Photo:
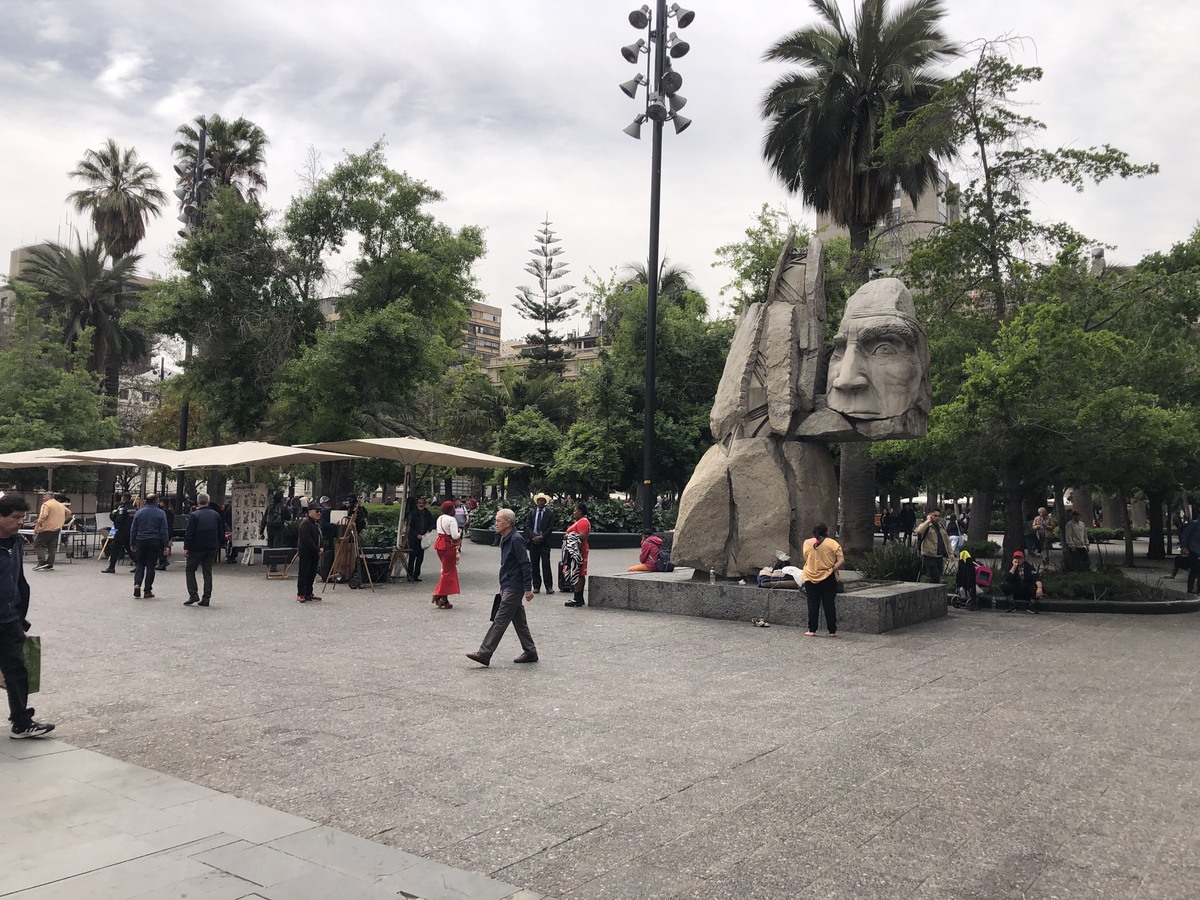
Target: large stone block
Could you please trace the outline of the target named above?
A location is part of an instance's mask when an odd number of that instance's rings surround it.
[[[789,546],[792,559],[799,561],[801,557],[801,543],[809,536],[814,525],[820,521],[832,526],[836,523],[838,495],[838,484],[831,451],[825,444],[785,441],[780,445],[785,477],[789,490],[790,517]]]
[[[779,449],[780,439],[763,437],[742,439],[732,444],[728,467],[732,501],[736,514],[724,568],[717,568],[718,574],[737,575],[755,573],[775,558],[775,551],[790,547],[789,535],[791,526],[790,491]]]
[[[719,443],[732,433],[738,433],[748,409],[748,395],[755,366],[758,362],[760,334],[764,320],[764,304],[751,304],[743,313],[737,324],[710,415],[710,428]]]
[[[727,556],[726,545],[733,527],[729,472],[729,458],[723,446],[715,445],[708,450],[697,466],[681,498],[672,547],[672,559],[676,565],[701,567],[706,571],[711,567],[718,567],[724,572]]]

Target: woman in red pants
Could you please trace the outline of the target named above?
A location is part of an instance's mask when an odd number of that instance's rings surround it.
[[[436,523],[437,538],[434,547],[441,563],[441,576],[433,594],[432,602],[440,609],[453,609],[449,597],[460,593],[457,566],[460,556],[462,533],[454,514],[455,504],[447,499],[441,506],[441,514]]]

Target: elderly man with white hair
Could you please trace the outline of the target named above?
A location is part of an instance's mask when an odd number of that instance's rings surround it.
[[[523,537],[515,528],[516,516],[512,509],[504,508],[496,512],[495,525],[501,537],[499,578],[500,586],[500,598],[493,621],[478,651],[466,654],[468,658],[484,666],[489,666],[491,658],[511,621],[523,649],[522,654],[514,659],[514,663],[534,663],[538,661],[537,649],[527,623],[526,613],[522,600],[531,601],[534,595],[532,588],[532,567]]]

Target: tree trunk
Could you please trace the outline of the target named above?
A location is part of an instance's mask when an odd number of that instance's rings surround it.
[[[872,549],[874,542],[875,484],[875,463],[865,452],[865,445],[857,443],[845,443],[841,446],[840,493],[842,528],[839,541],[846,553],[865,553]]]
[[[991,493],[986,492],[976,492],[971,497],[971,519],[968,531],[968,541],[987,541],[989,533],[992,503]]]
[[[1071,498],[1072,510],[1080,510],[1085,527],[1090,529],[1094,520],[1094,510],[1092,500],[1092,489],[1090,485],[1083,485],[1071,488]]]
[[[1163,492],[1153,491],[1147,493],[1147,499],[1149,526],[1149,546],[1147,558],[1158,560],[1165,559],[1169,551],[1165,545],[1164,536],[1164,520],[1166,516],[1166,498]]]
[[[1002,470],[1004,497],[1004,521],[1005,525],[1003,547],[1004,564],[1006,569],[1010,563],[1013,552],[1017,550],[1024,550],[1024,531],[1023,502],[1025,493],[1018,466],[1015,460],[1009,460],[1004,463]]]
[[[1124,532],[1125,560],[1124,565],[1131,568],[1135,566],[1133,542],[1133,530],[1132,519],[1126,497],[1122,496],[1120,508],[1122,513],[1122,523]]]
[[[1148,515],[1145,500],[1131,500],[1129,505],[1131,521],[1134,527],[1142,528],[1148,526]]]
[[[1104,496],[1101,503],[1104,527],[1116,529],[1120,529],[1126,517],[1124,504],[1120,499],[1112,496]]]
[[[1063,569],[1067,570],[1068,555],[1065,549],[1065,529],[1070,516],[1067,512],[1065,502],[1065,491],[1060,485],[1056,484],[1054,490],[1054,518],[1057,522],[1057,533],[1056,538],[1061,553]],[[1049,552],[1046,557],[1049,558]]]

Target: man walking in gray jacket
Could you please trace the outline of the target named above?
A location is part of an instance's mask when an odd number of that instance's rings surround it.
[[[497,532],[501,535],[499,580],[500,584],[500,599],[493,622],[478,651],[466,654],[468,658],[485,666],[490,666],[490,660],[511,621],[522,646],[523,653],[514,659],[514,663],[536,663],[538,659],[537,649],[528,626],[523,600],[531,601],[534,595],[532,589],[532,569],[523,538],[515,527],[516,516],[512,510],[507,508],[497,511],[495,521]]]

